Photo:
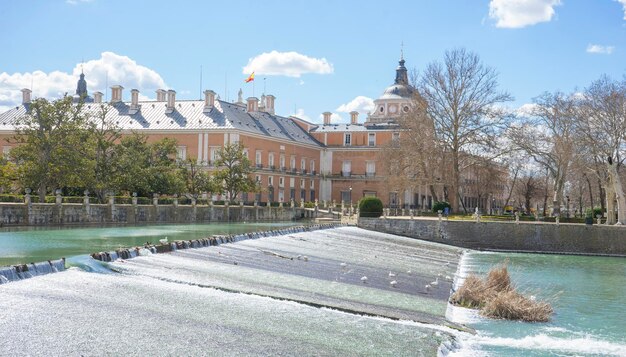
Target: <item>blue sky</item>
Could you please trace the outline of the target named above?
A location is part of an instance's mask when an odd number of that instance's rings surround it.
[[[266,93],[276,95],[277,114],[288,115],[295,113],[317,122],[324,111],[334,111],[344,121],[349,121],[347,111],[356,109],[365,114],[370,103],[393,81],[402,42],[407,68],[420,71],[430,62],[441,60],[446,50],[460,46],[477,53],[484,63],[498,70],[500,87],[516,97],[510,107],[519,107],[544,91],[578,91],[604,73],[619,79],[626,74],[626,0],[534,0],[344,1],[184,1],[51,0],[47,1],[4,1],[0,3],[0,110],[21,102],[19,89],[32,86],[35,96],[56,97],[65,92],[73,92],[82,61],[91,92],[116,84],[123,84],[125,100],[130,98],[130,88],[138,88],[144,98],[155,98],[154,90],[160,87],[176,90],[178,99],[200,98],[200,66],[203,72],[202,89],[213,89],[224,99],[235,100],[241,87],[245,98],[252,95],[252,85],[243,83],[245,68],[256,71],[254,94],[259,97],[263,90],[265,77]]]

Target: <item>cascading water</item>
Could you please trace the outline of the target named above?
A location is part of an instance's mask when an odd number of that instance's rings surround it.
[[[35,276],[39,276],[61,271],[65,270],[65,259],[63,259],[19,265],[0,268],[0,284],[8,283],[9,282],[31,278]]]

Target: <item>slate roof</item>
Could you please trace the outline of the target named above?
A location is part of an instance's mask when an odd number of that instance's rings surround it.
[[[131,115],[130,102],[106,103],[84,103],[83,110],[89,115],[95,117],[101,113],[101,108],[107,108],[106,120],[124,130],[131,130],[146,131],[189,130],[196,131],[228,129],[238,129],[242,131],[295,142],[319,146],[323,146],[303,129],[288,118],[263,112],[248,113],[245,107],[237,104],[217,100],[213,108],[208,113],[204,112],[204,100],[183,100],[176,102],[174,111],[167,113],[167,102],[147,101],[139,103],[140,109]],[[3,113],[0,113],[0,130],[14,130],[16,121],[27,113],[29,104],[21,104]]]
[[[373,131],[390,130],[397,131],[399,127],[397,124],[392,123],[390,124],[378,124],[374,125],[352,124],[340,124],[320,125],[316,128],[311,131],[313,132],[319,133],[330,132],[362,132]]]

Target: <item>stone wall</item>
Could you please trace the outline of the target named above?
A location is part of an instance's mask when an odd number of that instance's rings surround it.
[[[229,206],[215,206],[167,205],[96,204],[50,204],[32,203],[28,204],[10,203],[0,203],[0,226],[24,226],[69,225],[114,223],[202,223],[231,221],[235,222],[248,221],[286,221],[301,218],[305,215],[305,210],[301,208],[281,207]]]
[[[588,254],[626,256],[626,227],[618,226],[570,224],[548,224],[501,222],[444,221],[419,219],[373,219],[361,218],[358,223],[359,227],[376,231],[411,237],[466,248],[480,250],[557,253]]]

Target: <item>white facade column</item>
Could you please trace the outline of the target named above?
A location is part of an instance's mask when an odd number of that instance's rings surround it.
[[[197,164],[201,166],[203,154],[203,135],[204,134],[200,133],[198,135],[198,145]]]
[[[203,161],[208,164],[209,160],[208,151],[209,153],[208,133],[204,133],[204,144],[203,157]]]

